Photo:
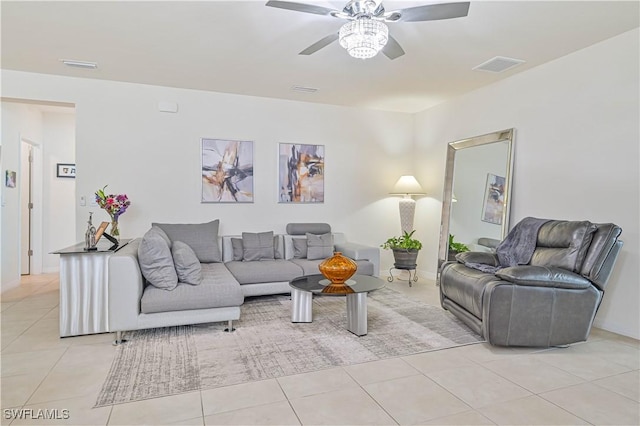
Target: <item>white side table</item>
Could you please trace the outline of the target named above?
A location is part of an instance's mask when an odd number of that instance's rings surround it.
[[[85,251],[83,242],[52,253],[60,255],[60,298],[59,315],[60,337],[75,336],[108,332],[108,258],[118,249],[126,245],[131,240],[122,240],[116,248],[110,242],[102,240],[98,243],[96,251]]]

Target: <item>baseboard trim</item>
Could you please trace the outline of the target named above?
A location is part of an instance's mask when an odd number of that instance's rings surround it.
[[[610,321],[599,321],[595,320],[593,325],[596,327],[606,331],[632,338],[640,341],[640,336],[637,330],[632,330],[627,326],[622,324],[609,322]]]

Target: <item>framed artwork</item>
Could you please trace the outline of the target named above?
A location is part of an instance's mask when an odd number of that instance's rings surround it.
[[[11,188],[15,188],[16,186],[17,175],[15,171],[6,170],[5,177],[5,186]]]
[[[253,188],[253,142],[201,138],[201,156],[202,180],[201,203],[250,203],[254,201]]]
[[[75,164],[63,163],[57,163],[56,174],[57,177],[62,178],[75,178],[76,176],[76,168]]]
[[[500,225],[502,224],[504,205],[505,177],[499,176],[489,173],[488,172],[481,220],[490,223]]]
[[[279,143],[278,179],[279,197],[279,203],[324,203],[324,164],[325,158],[324,145],[314,145]]]

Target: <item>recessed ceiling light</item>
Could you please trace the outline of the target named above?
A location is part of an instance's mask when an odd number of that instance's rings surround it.
[[[511,58],[505,57],[497,56],[473,68],[473,70],[483,71],[497,73],[505,71],[526,62],[526,61],[518,59]]]
[[[96,69],[97,67],[97,63],[93,62],[83,61],[74,60],[62,59],[60,61],[64,64],[68,66],[73,67],[88,69]]]
[[[318,89],[317,88],[309,87],[295,85],[293,86],[292,86],[291,90],[299,92],[308,93],[314,93],[318,91]]]

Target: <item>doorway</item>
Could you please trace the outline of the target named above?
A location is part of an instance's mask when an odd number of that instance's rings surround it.
[[[33,206],[33,178],[34,170],[33,165],[36,149],[32,142],[22,139],[21,142],[21,159],[20,194],[21,224],[20,231],[21,235],[20,254],[21,275],[29,275],[32,273],[33,243]]]

